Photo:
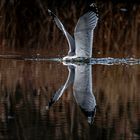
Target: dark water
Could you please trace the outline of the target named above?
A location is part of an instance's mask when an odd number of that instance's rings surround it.
[[[49,110],[46,107],[56,92],[65,84],[68,74],[68,67],[59,62],[45,61],[40,61],[8,60],[1,59],[0,62],[0,129],[0,138],[9,140],[16,139],[34,139],[38,140],[43,139],[140,139],[140,106],[139,102],[140,98],[139,91],[139,85],[140,65],[131,65],[127,64],[121,65],[78,65],[77,67],[82,73],[86,77],[90,74],[90,79],[92,75],[92,82],[90,86],[87,86],[87,93],[89,88],[91,89],[96,101],[96,112],[93,124],[88,124],[87,117],[82,109],[81,104],[76,103],[78,99],[74,95],[74,90],[71,84],[68,88],[67,88],[57,102],[52,105]],[[81,88],[80,84],[87,83],[88,80],[80,81],[86,79],[86,78],[80,78],[80,74],[75,72],[75,79],[79,79],[78,87],[75,87],[75,89]],[[82,98],[82,92],[79,90],[78,96]]]
[[[78,18],[87,4],[87,2],[81,1],[77,6],[73,1],[68,5],[66,1],[62,7],[58,2],[54,3],[48,0],[46,5],[38,1],[34,4],[22,1],[20,2],[13,1],[7,2],[2,0],[0,4],[0,140],[63,140],[140,140],[140,85],[139,87],[140,80],[140,4],[124,3],[114,4],[110,2],[104,3],[99,1],[97,3],[99,11],[99,21],[94,33],[93,52],[93,58],[89,64],[70,64],[62,63],[60,58],[66,55],[68,50],[67,43],[63,35],[56,27],[49,17],[47,13],[48,8],[52,9],[60,18],[70,33],[72,33]],[[49,60],[47,58],[59,58]]]

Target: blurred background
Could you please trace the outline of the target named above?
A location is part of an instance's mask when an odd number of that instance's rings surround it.
[[[45,108],[53,94],[64,84],[68,74],[67,67],[60,64],[62,63],[42,61],[28,61],[9,59],[0,59],[0,139],[5,140],[32,140],[59,139],[63,140],[70,139],[70,140],[77,139],[83,140],[92,139],[118,140],[119,139],[126,140],[131,139],[136,140],[140,139],[140,95],[139,93],[140,89],[139,85],[140,81],[140,65],[113,65],[109,66],[105,65],[92,65],[93,87],[93,93],[95,96],[97,104],[97,110],[95,119],[92,126],[89,125],[85,117],[76,103],[73,97],[72,87],[69,87],[65,92],[61,99],[48,111]],[[94,1],[86,0],[74,1],[62,0],[64,1],[44,0],[0,0],[0,55],[11,55],[34,56],[39,55],[49,57],[62,57],[66,55],[68,50],[66,39],[59,29],[56,26],[48,14],[47,9],[51,9],[61,20],[69,32],[73,35],[74,28],[80,15],[82,15],[85,8]],[[96,1],[99,12],[99,21],[94,33],[93,52],[93,57],[136,58],[140,58],[140,5],[138,1],[134,0],[121,0],[103,1]]]
[[[59,56],[61,57],[66,54],[67,50],[67,44],[66,40],[64,36],[61,32],[55,25],[49,16],[47,10],[50,9],[58,16],[68,31],[73,35],[74,28],[80,15],[82,15],[85,8],[94,1],[88,0],[84,0],[76,1],[72,0],[70,1],[66,0],[62,1],[44,0],[32,0],[28,1],[20,0],[11,0],[9,1],[5,0],[1,0],[0,5],[0,47],[1,53],[29,53],[37,53],[48,56],[55,57]],[[139,3],[135,0],[131,1],[123,0],[121,1],[117,0],[102,2],[104,1],[96,1],[98,7],[99,13],[99,22],[97,27],[95,31],[94,43],[94,47],[93,52],[95,57],[101,57],[105,56],[116,57],[139,57],[140,35],[139,37],[140,27],[140,7]]]

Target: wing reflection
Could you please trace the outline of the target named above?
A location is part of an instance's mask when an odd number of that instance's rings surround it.
[[[77,103],[80,107],[88,119],[88,121],[90,124],[94,121],[93,120],[96,110],[96,101],[92,91],[92,69],[91,65],[76,65],[75,70],[75,75],[73,87],[73,91],[74,97]]]
[[[73,94],[77,104],[79,105],[82,111],[85,115],[87,118],[89,124],[92,124],[93,122],[94,117],[96,112],[96,102],[95,98],[93,94],[92,87],[92,66],[87,64],[82,65],[78,65],[66,63],[64,64],[67,65],[69,72],[68,78],[67,79],[64,85],[60,87],[56,93],[53,96],[50,100],[48,106],[45,108],[49,109],[56,101],[58,101],[63,94],[67,87],[68,88],[72,83],[73,85]]]
[[[68,68],[69,72],[68,77],[64,85],[61,86],[58,90],[53,96],[49,102],[49,105],[45,108],[48,109],[58,100],[59,100],[59,99],[63,94],[64,92],[67,88],[69,86],[73,83],[74,79],[74,72],[75,74],[74,70],[74,66],[72,65],[68,65]]]

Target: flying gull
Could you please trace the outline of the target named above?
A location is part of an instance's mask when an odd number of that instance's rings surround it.
[[[94,30],[97,24],[98,18],[98,11],[96,6],[93,2],[89,7],[87,11],[80,17],[75,28],[74,33],[74,38],[67,32],[64,26],[57,16],[50,10],[48,9],[49,14],[53,17],[53,19],[55,22],[57,26],[64,34],[68,42],[69,48],[68,55],[63,58],[63,60],[69,60],[85,58],[87,59],[92,57],[92,52],[93,34]]]

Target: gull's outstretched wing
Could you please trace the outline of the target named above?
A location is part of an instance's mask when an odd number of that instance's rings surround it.
[[[96,8],[95,4],[91,4],[88,10],[89,11],[84,14],[84,15],[80,17],[75,28],[74,34],[75,40],[76,52],[76,56],[79,57],[85,57],[87,58],[92,57],[92,49],[93,37],[93,33],[95,28],[97,24],[98,19],[98,15],[97,6]]]
[[[74,79],[75,69],[74,71],[74,66],[70,66],[72,65],[68,66],[69,74],[67,79],[64,85],[59,88],[59,89],[53,96],[49,102],[49,106],[48,104],[47,109],[51,107],[56,101],[58,101],[63,94],[66,89],[69,85],[73,83]]]
[[[67,39],[69,47],[69,51],[68,54],[69,56],[73,56],[75,53],[75,42],[72,36],[68,33],[63,25],[56,15],[50,10],[48,9],[49,14],[51,15],[56,24],[59,29],[63,32]]]

